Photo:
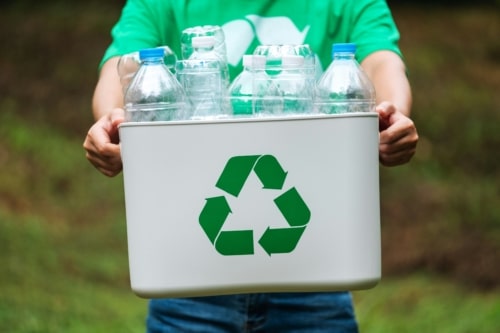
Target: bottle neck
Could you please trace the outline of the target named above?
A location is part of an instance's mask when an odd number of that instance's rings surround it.
[[[152,65],[163,64],[164,62],[162,57],[157,57],[159,58],[146,58],[142,60],[142,64],[147,65]]]
[[[194,47],[194,52],[201,54],[206,53],[212,52],[214,51],[214,47],[196,47],[195,49]]]
[[[336,60],[354,60],[355,58],[355,57],[354,53],[350,52],[337,52],[333,54],[333,59]]]

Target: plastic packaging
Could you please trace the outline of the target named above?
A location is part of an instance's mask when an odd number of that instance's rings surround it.
[[[373,85],[355,58],[356,45],[351,43],[332,44],[332,62],[329,66],[316,85],[315,96],[315,110],[320,113],[331,114],[354,112],[369,112],[374,110],[375,104],[375,91]]]
[[[136,72],[137,72],[141,64],[140,56],[139,55],[139,51],[128,53],[121,56],[117,65],[117,71],[120,78],[120,82],[122,87],[123,92],[125,93]],[[170,47],[166,46],[161,46],[164,50],[164,63],[168,69],[172,72],[174,72],[175,64],[177,60],[176,54],[172,51]]]
[[[125,94],[124,102],[126,114],[126,121],[134,122],[184,120],[190,118],[190,105],[188,100],[182,87],[173,75],[164,64],[164,48],[143,49],[139,53],[141,64],[133,78]]]
[[[243,70],[234,80],[229,89],[229,100],[234,116],[250,116],[254,114],[254,82],[260,80],[255,76],[261,76],[261,80],[267,80],[267,76],[263,70],[264,69],[266,60],[264,56],[248,55],[243,55]]]
[[[227,92],[227,88],[224,78],[224,71],[222,67],[222,63],[214,51],[215,39],[213,36],[203,36],[199,37],[193,37],[192,41],[194,50],[189,59],[178,61],[176,64],[176,74],[179,81],[185,90],[187,95],[193,106],[193,119],[213,119],[227,116],[229,111],[224,98]]]
[[[282,55],[281,73],[277,77],[278,83],[278,87],[283,97],[284,114],[303,114],[312,113],[313,109],[313,87],[308,78],[307,73],[304,67],[304,57],[300,55]]]
[[[222,78],[225,83],[225,87],[228,87],[230,82],[226,48],[225,43],[225,37],[222,29],[220,26],[212,25],[207,25],[203,26],[196,26],[185,29],[181,34],[181,59],[216,59],[220,61],[222,73]],[[204,54],[200,54],[201,51]]]
[[[259,104],[255,109],[256,114],[263,116],[281,116],[287,114],[297,114],[312,113],[313,109],[312,96],[313,98],[316,73],[316,57],[307,44],[302,45],[264,45],[258,46],[254,52],[254,55],[260,55],[266,57],[266,65],[264,70],[267,76],[266,80],[261,77],[255,81],[254,87],[256,98]]]
[[[227,63],[227,54],[225,42],[225,36],[223,31],[221,27],[216,25],[206,25],[202,26],[198,26],[190,27],[182,31],[181,36],[181,59],[189,59],[194,51],[192,39],[195,37],[204,36],[210,36],[214,37],[215,41],[214,50],[217,54],[220,59],[226,63]]]

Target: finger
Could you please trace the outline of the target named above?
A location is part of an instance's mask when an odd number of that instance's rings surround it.
[[[90,160],[95,161],[95,163],[98,163],[103,165],[103,166],[107,164],[116,164],[121,163],[121,158],[118,153],[118,155],[114,155],[108,154],[110,155],[104,155],[91,150],[87,150],[86,155],[86,157]]]
[[[96,167],[96,169],[106,176],[111,177],[113,177],[119,174],[122,170],[122,168],[106,168]]]
[[[122,168],[122,163],[120,159],[108,160],[104,160],[100,157],[89,152],[87,152],[87,158],[92,165],[98,170],[102,173],[106,175],[111,177],[116,175],[121,172]]]
[[[408,151],[415,150],[416,148],[416,143],[415,141],[408,138],[404,138],[396,142],[390,143],[380,143],[379,146],[379,152],[383,154],[393,154],[398,153],[402,151]]]
[[[396,140],[388,140],[384,141],[381,139],[379,143],[379,154],[386,156],[393,154],[397,154],[403,152],[407,152],[412,155],[415,153],[416,148],[418,140],[418,136],[415,131],[409,131],[408,134],[400,137]]]
[[[385,101],[377,105],[375,109],[376,111],[381,117],[386,118],[392,114],[395,113],[396,109],[394,105],[392,103]]]
[[[402,164],[408,162],[412,158],[416,151],[416,147],[417,141],[412,137],[405,137],[397,142],[387,143],[381,143],[379,146],[379,158],[382,163],[387,166],[397,165]]]
[[[392,115],[396,112],[396,108],[395,107],[392,103],[386,102],[381,102],[375,109],[379,116],[379,130],[381,131],[389,127],[391,123],[391,119]]]
[[[103,168],[98,168],[99,171],[105,175],[109,177],[113,177],[119,174],[122,170],[122,166],[121,164],[116,166]]]
[[[408,118],[403,116],[403,117],[394,116],[393,123],[391,124],[385,129],[380,132],[380,143],[390,143],[398,141],[405,137],[412,138],[416,135],[416,129],[414,123]]]
[[[400,151],[396,153],[386,154],[380,153],[379,156],[380,163],[385,166],[395,166],[399,165],[404,164],[410,161],[413,156],[415,152],[415,150],[411,149],[413,150],[406,150]]]
[[[110,115],[110,119],[112,124],[115,128],[125,120],[125,113],[124,109],[120,108],[114,108]]]

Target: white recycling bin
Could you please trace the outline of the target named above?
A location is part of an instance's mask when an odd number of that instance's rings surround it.
[[[378,115],[372,112],[335,115],[318,115],[272,118],[261,118],[143,123],[123,123],[119,127],[122,153],[131,287],[138,296],[150,298],[196,296],[260,292],[331,291],[365,289],[375,286],[381,277],[380,218],[378,140]]]

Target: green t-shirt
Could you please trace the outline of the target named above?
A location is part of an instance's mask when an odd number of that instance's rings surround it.
[[[331,60],[331,45],[337,42],[352,42],[357,44],[357,58],[360,62],[370,53],[380,50],[390,50],[401,55],[398,45],[399,34],[387,4],[385,0],[236,0],[229,1],[218,0],[128,0],[124,7],[120,18],[112,30],[112,43],[106,51],[101,64],[110,58],[146,48],[167,45],[179,56],[181,32],[186,28],[202,25],[220,25],[224,31],[231,78],[241,71],[241,61],[243,54],[250,54],[258,45],[287,44],[308,44],[319,57],[322,67],[326,68]]]

